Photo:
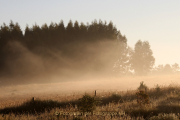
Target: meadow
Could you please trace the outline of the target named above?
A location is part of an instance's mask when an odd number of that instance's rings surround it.
[[[180,117],[179,113],[180,109],[180,88],[179,83],[180,75],[166,75],[162,76],[141,76],[113,78],[103,78],[93,79],[87,78],[86,82],[83,80],[71,82],[72,81],[59,83],[43,84],[14,85],[8,86],[0,86],[0,120],[20,120],[18,119],[27,120],[68,120],[66,119],[75,120],[97,119],[108,120],[112,119],[133,120],[178,120]],[[74,115],[80,112],[81,113],[79,102],[85,95],[89,95],[91,99],[92,98],[96,99],[100,101],[93,110],[92,115],[88,114]],[[140,90],[144,91],[142,96],[138,94]],[[96,91],[96,97],[95,94],[95,89]],[[104,113],[102,116],[102,111]],[[69,113],[70,115],[66,115]]]

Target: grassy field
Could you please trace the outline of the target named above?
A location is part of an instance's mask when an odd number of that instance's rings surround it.
[[[94,81],[68,82],[56,84],[45,84],[37,85],[39,84],[27,85],[14,86],[2,87],[0,89],[1,93],[0,98],[0,120],[20,120],[18,119],[27,120],[68,120],[93,119],[112,120],[110,119],[134,120],[138,119],[139,120],[163,120],[178,120],[180,117],[179,113],[180,111],[180,88],[179,83],[180,75],[176,75],[172,76],[160,76],[138,77],[134,77],[118,78],[114,78],[108,81],[108,79],[104,80]],[[93,116],[88,113],[85,117],[85,115],[71,115],[72,113],[76,114],[81,112],[79,105],[79,99],[85,95],[85,92],[93,98],[98,99],[100,102],[93,111]],[[138,92],[140,91],[139,86],[144,92],[142,96],[137,96]],[[144,84],[139,85],[141,81],[144,81]],[[97,93],[95,97],[94,96],[95,89]],[[65,115],[65,113],[69,113],[70,115]],[[143,105],[143,100],[146,101]],[[104,112],[104,115],[101,114]],[[125,87],[127,88],[125,91]],[[147,89],[143,88],[147,87]]]

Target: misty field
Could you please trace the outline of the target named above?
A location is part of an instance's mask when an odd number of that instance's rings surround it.
[[[180,90],[179,83],[180,75],[168,75],[164,76],[160,76],[132,77],[110,78],[89,79],[72,82],[66,82],[46,84],[36,84],[3,86],[0,87],[0,120],[9,120],[20,119],[35,120],[33,119],[41,120],[72,119],[76,120],[85,119],[126,119],[144,119],[159,120],[164,119],[171,120],[169,119],[175,120],[180,118],[179,112],[180,110]],[[107,115],[98,115],[80,116],[60,115],[59,112],[75,113],[79,112],[78,105],[78,100],[84,96],[82,95],[88,94],[93,97],[96,89],[96,98],[100,99],[100,104],[97,105],[93,112],[97,113],[100,112],[105,112],[109,113],[116,112],[119,114],[115,116]],[[138,98],[137,94],[139,90],[137,89],[142,81],[144,82],[144,86],[140,86],[143,87],[147,86],[145,93],[149,96],[147,104],[142,104],[137,102]],[[34,96],[34,100],[32,99]]]

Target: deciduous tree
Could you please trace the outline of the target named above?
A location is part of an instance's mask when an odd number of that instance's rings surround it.
[[[132,66],[134,70],[137,75],[146,75],[152,68],[154,64],[155,60],[154,56],[153,58],[153,53],[151,49],[148,41],[141,42],[143,41],[139,40],[135,45],[134,52],[132,56],[132,62],[131,60]]]

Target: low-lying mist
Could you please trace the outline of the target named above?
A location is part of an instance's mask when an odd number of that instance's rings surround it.
[[[44,83],[36,84],[16,85],[11,85],[3,87],[0,87],[0,91],[4,91],[0,93],[0,98],[1,100],[5,100],[10,98],[17,99],[23,99],[30,98],[30,97],[50,99],[49,97],[56,97],[65,96],[63,95],[71,96],[74,94],[83,94],[87,92],[94,93],[95,89],[97,93],[97,95],[101,93],[102,92],[115,92],[120,91],[137,90],[140,84],[140,82],[144,81],[144,84],[149,88],[155,88],[157,85],[161,87],[172,85],[174,86],[179,85],[179,81],[180,75],[166,75],[162,76],[144,76],[138,77],[140,76],[132,77],[123,77],[119,78],[115,77],[103,77],[95,78],[87,77],[82,80],[83,79],[81,79],[74,81],[70,80],[65,82],[53,83]],[[50,78],[55,80],[59,80],[61,79],[55,78]]]

